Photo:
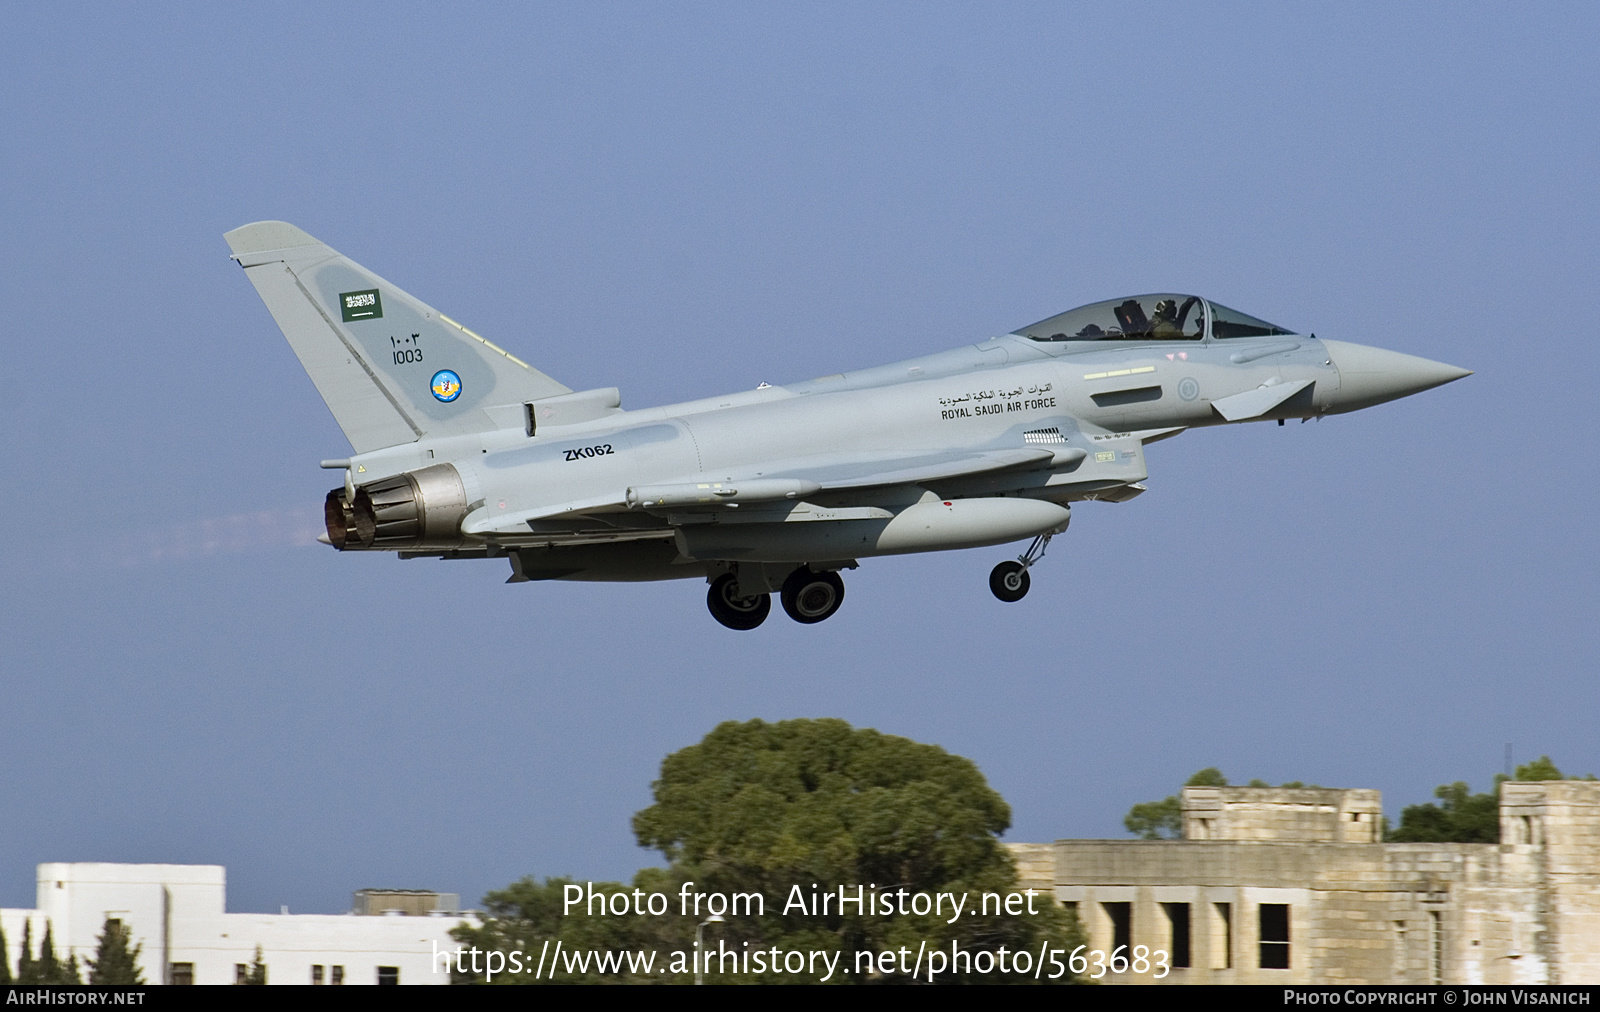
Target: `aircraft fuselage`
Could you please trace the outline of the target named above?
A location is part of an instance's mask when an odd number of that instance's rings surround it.
[[[844,591],[838,572],[874,556],[1034,541],[1022,557],[994,568],[990,589],[1010,602],[1027,593],[1029,568],[1070,521],[1070,504],[1086,500],[1122,502],[1144,492],[1145,445],[1197,426],[1316,417],[1368,407],[1467,376],[1466,370],[1382,349],[1300,335],[1193,295],[1147,295],[1086,305],[981,343],[892,364],[656,408],[623,410],[616,388],[575,392],[287,223],[262,221],[228,233],[228,242],[357,452],[322,466],[344,471],[345,483],[325,498],[326,542],[342,550],[389,550],[406,557],[507,558],[514,581],[706,578],[711,612],[726,626],[751,629],[767,616],[769,592],[782,589],[785,610],[800,622],[819,622],[836,611]]]

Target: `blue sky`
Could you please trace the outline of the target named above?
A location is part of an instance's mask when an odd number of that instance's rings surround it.
[[[525,874],[617,878],[652,860],[628,830],[662,758],[728,719],[832,716],[944,746],[977,762],[1014,808],[1013,840],[1122,835],[1121,815],[1210,764],[1234,777],[1382,788],[1390,816],[1457,778],[1484,789],[1511,741],[1519,762],[1547,752],[1564,770],[1600,772],[1596,671],[1596,245],[1600,13],[1591,5],[698,5],[500,5],[462,16],[427,7],[285,5],[11,8],[0,32],[0,292],[8,309],[4,431],[11,543],[0,584],[0,905],[32,905],[33,865],[62,859],[226,863],[233,910],[341,911],[360,887],[435,887],[473,898]],[[752,635],[727,632],[705,614],[703,585],[504,585],[505,564],[342,556],[310,541],[330,479],[315,463],[349,449],[220,235],[266,217],[291,221],[576,389],[617,384],[635,408],[876,364],[976,341],[1083,303],[1141,291],[1194,291],[1286,326],[1443,360],[1478,372],[1439,391],[1316,424],[1206,429],[1151,447],[1149,493],[1129,504],[1086,504],[1015,607],[992,599],[985,577],[1004,549],[871,561],[850,576],[844,610],[820,627],[773,620]]]

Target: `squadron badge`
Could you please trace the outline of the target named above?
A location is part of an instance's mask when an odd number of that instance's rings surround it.
[[[430,385],[433,396],[439,401],[448,403],[457,399],[461,393],[462,385],[460,378],[456,373],[450,370],[440,370],[433,375]]]

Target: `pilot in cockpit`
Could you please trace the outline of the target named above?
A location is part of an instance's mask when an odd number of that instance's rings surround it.
[[[1184,337],[1176,301],[1172,299],[1165,299],[1157,302],[1151,322],[1151,334],[1155,339],[1175,339]]]

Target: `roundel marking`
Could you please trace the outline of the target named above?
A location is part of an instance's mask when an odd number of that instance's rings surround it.
[[[462,383],[459,376],[452,370],[440,370],[433,375],[430,382],[431,392],[437,400],[448,403],[457,399],[460,395],[462,388]]]
[[[1191,377],[1186,377],[1178,383],[1177,392],[1180,398],[1185,401],[1191,401],[1195,400],[1199,393],[1199,386],[1196,380]]]

